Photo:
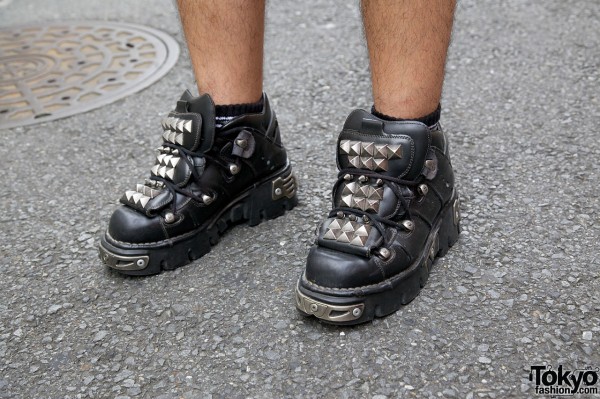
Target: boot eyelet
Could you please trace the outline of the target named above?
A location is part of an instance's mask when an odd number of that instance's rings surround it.
[[[348,181],[352,180],[353,176],[350,174],[345,174],[343,178],[344,178],[344,180]]]
[[[364,183],[368,181],[368,177],[367,177],[363,175],[362,175],[360,176],[359,176],[358,180],[360,181],[358,182]]]
[[[240,168],[237,164],[233,164],[233,163],[229,165],[229,170],[232,175],[235,175],[240,172]]]
[[[176,218],[174,214],[171,212],[169,212],[165,214],[164,219],[166,223],[170,224],[174,222],[175,222]]]
[[[408,231],[410,232],[414,230],[415,225],[413,221],[409,220],[403,220],[405,221],[401,222],[402,226]]]
[[[214,201],[215,197],[207,194],[203,194],[201,197],[204,204],[207,205],[211,204]]]
[[[427,185],[425,184],[420,184],[417,188],[418,193],[422,196],[426,196],[429,190]]]
[[[383,247],[378,249],[375,252],[375,254],[383,260],[386,261],[392,256],[392,252],[388,249]]]
[[[248,141],[244,139],[236,139],[235,142],[235,144],[239,147],[243,149],[246,149],[248,146]]]

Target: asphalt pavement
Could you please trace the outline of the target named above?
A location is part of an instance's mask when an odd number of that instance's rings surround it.
[[[304,1],[272,1],[268,4],[265,85],[279,117],[282,133],[300,183],[300,205],[283,217],[252,228],[237,226],[206,256],[185,267],[148,278],[127,278],[104,268],[97,256],[98,241],[121,194],[148,175],[161,135],[160,120],[194,81],[185,50],[177,64],[164,78],[139,93],[93,111],[52,122],[0,131],[0,162],[3,178],[0,193],[0,398],[439,398],[537,398],[535,381],[528,381],[532,366],[542,365],[571,370],[600,367],[600,215],[600,2],[593,0],[550,0],[541,2],[460,0],[447,68],[442,121],[451,141],[452,155],[462,202],[462,235],[456,246],[436,264],[426,287],[414,301],[389,317],[351,328],[330,327],[296,313],[292,289],[302,270],[315,227],[328,210],[331,185],[335,178],[334,143],[346,115],[356,107],[370,108],[369,74],[357,2]],[[0,1],[0,26],[75,19],[138,23],[164,30],[184,45],[173,3],[167,0],[125,1]]]

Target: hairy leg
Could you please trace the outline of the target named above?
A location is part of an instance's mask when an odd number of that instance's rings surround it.
[[[200,93],[208,93],[217,104],[253,103],[260,100],[262,93],[264,23],[265,0],[177,0],[181,20]]]
[[[398,118],[418,118],[431,113],[437,108],[441,97],[447,51],[450,40],[455,4],[455,0],[361,0],[361,8],[370,62],[374,103],[376,110],[381,113]]]

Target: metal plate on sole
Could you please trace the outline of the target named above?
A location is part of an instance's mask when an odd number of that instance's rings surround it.
[[[134,270],[136,271],[145,269],[148,265],[149,261],[149,256],[137,255],[139,256],[124,256],[115,254],[109,251],[101,245],[99,247],[99,256],[102,261],[108,266],[114,269],[119,270]]]
[[[362,303],[349,305],[332,305],[317,301],[301,293],[297,287],[296,289],[296,305],[299,310],[309,315],[313,315],[318,318],[331,322],[346,322],[356,320],[362,316],[364,309],[364,304]]]

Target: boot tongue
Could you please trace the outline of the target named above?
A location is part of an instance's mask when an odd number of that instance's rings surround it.
[[[337,162],[340,169],[351,168],[371,170],[381,174],[409,180],[415,180],[423,170],[430,142],[430,132],[428,127],[422,123],[410,121],[385,121],[363,110],[355,110],[349,115],[339,136],[337,146]]]
[[[209,150],[212,146],[214,142],[215,126],[215,106],[210,96],[206,94],[194,98],[187,89],[178,101],[175,110],[169,113],[168,117],[161,122],[164,130],[163,137],[166,142],[180,145],[185,148],[194,152],[203,153]]]

